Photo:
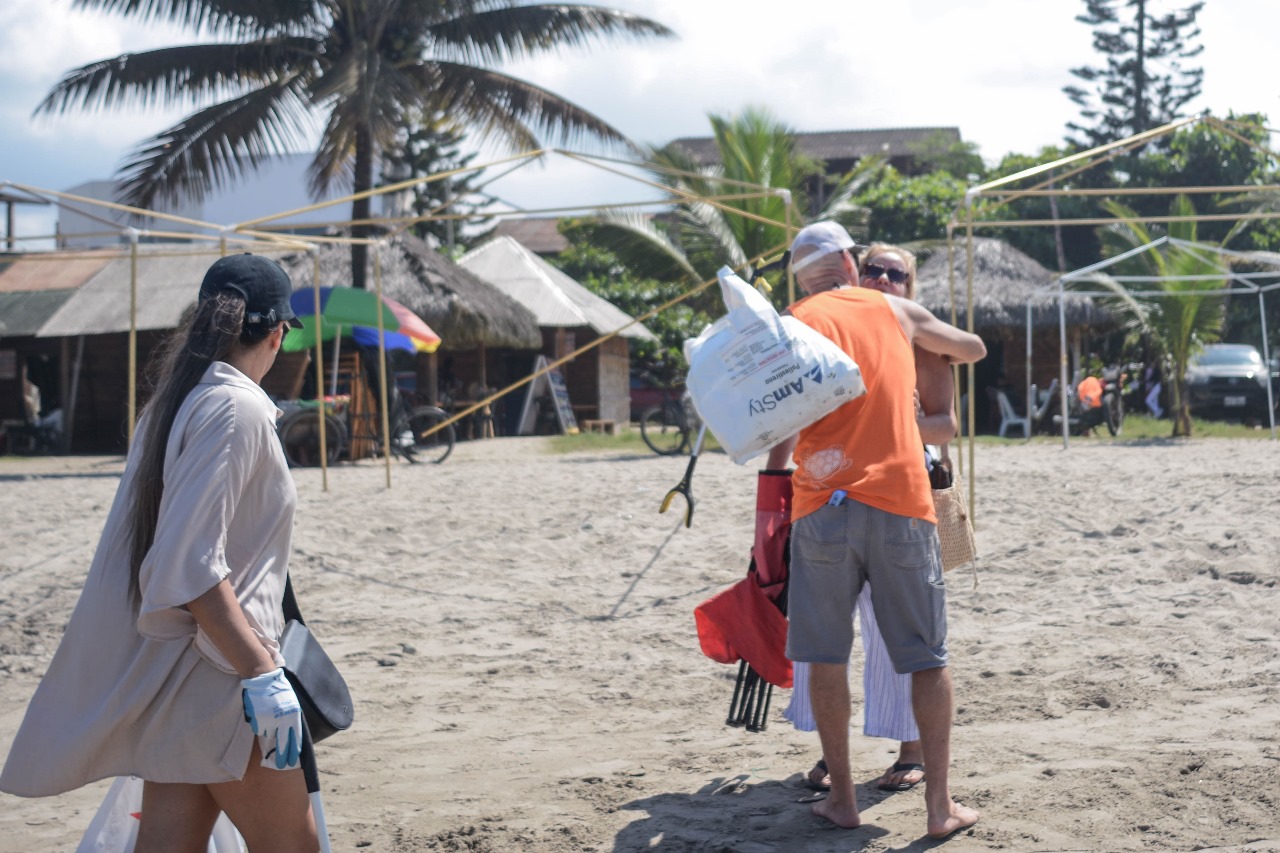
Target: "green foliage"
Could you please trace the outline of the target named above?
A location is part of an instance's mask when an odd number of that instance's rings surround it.
[[[911,175],[922,175],[934,172],[944,172],[963,183],[979,183],[983,178],[986,168],[975,143],[954,140],[946,133],[939,131],[907,147],[915,164]]]
[[[748,198],[729,198],[713,204],[699,199],[753,193],[744,183],[791,193],[790,222],[795,229],[805,224],[799,211],[808,208],[803,187],[819,166],[797,152],[791,129],[762,109],[748,109],[734,117],[710,116],[719,162],[708,165],[696,163],[685,149],[675,145],[647,152],[647,159],[661,168],[653,170],[653,179],[688,199],[674,204],[671,212],[656,220],[630,210],[607,210],[590,219],[576,220],[562,230],[572,242],[607,248],[636,277],[679,283],[684,289],[712,280],[718,268],[727,265],[738,270],[778,257],[789,243],[787,206],[783,192]],[[853,197],[878,174],[883,164],[879,158],[869,158],[840,180],[826,201],[820,216],[841,222],[853,232],[865,234],[866,212]],[[713,292],[693,299],[694,310],[719,314],[718,296]],[[775,275],[772,297],[779,308],[787,302],[787,289]]]
[[[1261,354],[1264,350],[1258,298],[1255,294],[1235,293],[1228,298],[1227,314],[1222,337],[1224,341],[1254,345]],[[1269,353],[1273,358],[1280,350],[1280,292],[1274,291],[1264,295],[1266,311],[1266,326],[1268,337]],[[1261,285],[1277,282],[1279,278],[1271,277],[1257,281]],[[1270,267],[1269,271],[1275,272],[1278,267]]]
[[[1029,255],[1048,269],[1065,272],[1097,261],[1100,257],[1100,243],[1093,227],[1064,225],[1057,229],[1046,227],[1017,227],[986,230],[981,232],[1003,240]],[[1048,220],[1056,218],[1066,220],[1100,216],[1102,212],[1096,199],[1080,196],[1051,199],[1047,197],[1025,197],[1004,204],[991,199],[980,200],[975,209],[975,220]],[[991,170],[991,175],[1010,175],[1061,159],[1066,153],[1057,147],[1044,147],[1036,155],[1008,154]],[[1081,184],[1077,177],[1053,184],[1057,188],[1074,188]],[[1058,251],[1059,232],[1062,246],[1061,260]],[[1041,176],[1035,183],[1043,182],[1048,176]]]
[[[1101,284],[1116,295],[1107,301],[1107,307],[1127,322],[1164,360],[1163,380],[1170,389],[1174,436],[1190,436],[1192,428],[1185,378],[1190,357],[1204,344],[1220,339],[1225,310],[1225,297],[1210,293],[1226,288],[1228,271],[1223,256],[1165,243],[1116,264],[1083,285]],[[1165,230],[1138,223],[1136,211],[1114,201],[1106,201],[1103,207],[1119,221],[1102,230],[1102,239],[1108,258],[1152,242]],[[1167,236],[1192,243],[1199,240],[1195,221],[1171,222],[1167,229]],[[1195,209],[1188,197],[1177,196],[1169,208],[1171,216],[1194,216]],[[1132,283],[1117,281],[1112,275],[1160,276],[1159,280]],[[1133,291],[1163,291],[1164,295],[1154,296],[1134,295]]]
[[[1139,154],[1117,160],[1113,171],[1117,185],[1131,187],[1203,187],[1260,185],[1274,183],[1278,177],[1275,166],[1264,152],[1269,143],[1265,117],[1258,114],[1239,116],[1232,114],[1227,118],[1236,136],[1208,123],[1199,123],[1179,130],[1170,136],[1166,147],[1148,147]],[[1267,196],[1236,193],[1198,195],[1197,205],[1202,211],[1216,213],[1244,210],[1264,202]],[[1258,233],[1252,248],[1280,248],[1275,227],[1261,222],[1245,226],[1249,231]],[[1215,242],[1225,241],[1235,222],[1205,222],[1200,227],[1200,239]],[[1134,209],[1144,215],[1157,215],[1164,212],[1165,200],[1154,196],[1135,196],[1130,198]]]
[[[1148,145],[1133,154],[1111,159],[1053,185],[1059,188],[1247,186],[1277,183],[1280,175],[1265,151],[1269,143],[1265,115],[1231,115],[1226,119],[1234,133],[1250,141],[1246,142],[1214,125],[1200,122],[1176,131],[1161,145]],[[1047,227],[1011,228],[985,232],[1009,242],[1052,270],[1072,271],[1104,258],[1102,245],[1094,227],[1063,225],[1061,231],[1063,262],[1059,264],[1055,229]],[[1055,218],[1053,208],[1056,203],[1058,219],[1067,220],[1108,216],[1105,195],[1056,198],[1026,197],[1002,205],[989,198],[978,201],[974,219],[1004,219],[1049,220]],[[1280,251],[1280,222],[1259,220],[1237,227],[1234,221],[1204,222],[1199,226],[1199,239],[1219,244],[1229,240],[1233,248]],[[1197,195],[1197,206],[1202,212],[1215,214],[1252,209],[1280,210],[1280,193],[1218,193]],[[1012,175],[1035,166],[1060,159],[1069,152],[1048,146],[1035,155],[1008,154],[991,171],[991,175]],[[1168,214],[1165,195],[1124,195],[1124,201],[1143,217]],[[1048,175],[1018,183],[1019,187],[1042,183]]]
[[[814,161],[798,153],[791,130],[763,109],[749,108],[734,117],[708,116],[720,162],[712,166],[697,166],[684,150],[672,145],[651,153],[651,163],[696,175],[682,177],[660,172],[655,175],[660,181],[678,191],[704,197],[755,193],[740,183],[791,191],[795,211],[808,207],[803,190],[805,179],[821,169]],[[677,204],[671,236],[682,249],[699,280],[707,280],[724,263],[738,268],[766,252],[778,252],[790,242],[785,229],[787,203],[781,193],[723,201],[728,210],[705,202],[694,201]]]
[[[682,295],[685,289],[681,283],[637,277],[607,249],[584,244],[574,244],[549,261],[568,275],[627,314],[637,318],[670,300]],[[658,337],[658,342],[635,340],[630,341],[632,357],[637,366],[662,384],[669,385],[683,377],[688,370],[683,354],[683,342],[696,335],[713,319],[687,302],[677,304],[644,321],[644,325]]]
[[[1204,69],[1187,67],[1186,62],[1202,53],[1203,46],[1194,43],[1200,33],[1195,20],[1204,3],[1199,0],[1180,10],[1157,15],[1149,12],[1160,0],[1084,0],[1087,11],[1076,19],[1094,28],[1093,47],[1103,61],[1103,66],[1081,66],[1070,71],[1089,88],[1073,85],[1062,89],[1081,110],[1082,123],[1068,122],[1068,129],[1081,135],[1068,140],[1080,149],[1094,147],[1161,126],[1179,117],[1181,108],[1200,93]]]
[[[443,114],[437,114],[428,118],[410,121],[397,132],[395,146],[383,153],[383,182],[394,183],[465,168],[477,157],[476,153],[462,155],[459,147],[465,137],[465,133]],[[462,221],[473,227],[486,225],[489,220],[476,213],[489,198],[473,196],[484,171],[480,169],[448,178],[417,185],[410,190],[409,216],[424,216],[434,213],[467,215],[466,220],[432,220],[416,223],[408,230],[422,238],[433,237],[436,245],[456,248],[459,243],[472,242],[482,235],[474,235],[465,242],[458,233]]]
[[[868,229],[874,240],[891,243],[905,243],[918,240],[945,238],[946,225],[955,210],[963,203],[966,187],[964,182],[947,171],[937,171],[913,177],[905,177],[891,167],[887,167],[878,181],[866,187],[853,198],[855,202],[869,210]]]

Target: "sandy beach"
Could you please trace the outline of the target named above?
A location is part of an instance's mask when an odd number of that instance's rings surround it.
[[[767,732],[751,733],[724,725],[736,669],[703,658],[694,631],[692,608],[745,573],[752,532],[756,472],[715,453],[700,460],[692,489],[698,502],[691,529],[657,506],[684,471],[685,459],[613,452],[551,454],[544,438],[466,442],[441,466],[396,464],[388,491],[380,462],[334,468],[324,493],[319,470],[295,470],[300,499],[292,569],[303,612],[352,685],[357,725],[318,749],[334,851],[900,851],[928,849],[922,791],[880,793],[873,784],[893,758],[893,743],[861,737],[860,650],[856,652],[852,757],[865,826],[843,832],[810,816],[803,776],[818,754],[816,735],[796,732],[780,716],[790,691],[776,692]],[[957,699],[953,795],[984,813],[981,823],[944,843],[954,851],[1280,850],[1280,446],[1267,440],[1119,443],[1079,440],[1066,453],[1052,443],[983,444],[977,450],[979,585],[965,569],[949,574],[950,644]],[[0,750],[6,750],[73,606],[122,470],[120,458],[0,459]],[[73,850],[107,788],[105,781],[57,798],[31,801],[0,795],[0,853]]]

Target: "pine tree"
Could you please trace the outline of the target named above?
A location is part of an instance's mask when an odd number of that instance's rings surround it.
[[[1195,19],[1205,3],[1199,0],[1183,9],[1159,15],[1148,13],[1157,0],[1084,0],[1088,11],[1075,19],[1094,28],[1093,48],[1105,59],[1105,67],[1087,66],[1071,69],[1072,74],[1091,85],[1089,89],[1073,85],[1062,89],[1081,109],[1081,118],[1092,124],[1068,122],[1068,129],[1083,136],[1068,137],[1068,142],[1079,147],[1097,146],[1163,125],[1179,117],[1181,108],[1200,94],[1204,69],[1185,67],[1184,62],[1201,54],[1204,46],[1193,44],[1200,34]]]
[[[489,222],[489,218],[477,217],[475,212],[493,199],[480,193],[479,181],[484,168],[419,185],[405,192],[399,213],[403,216],[426,216],[437,210],[440,215],[468,215],[464,220],[437,219],[416,223],[409,228],[411,232],[451,251],[465,240],[462,230],[464,225],[474,229]],[[462,154],[459,148],[466,134],[440,113],[432,117],[410,122],[397,133],[396,145],[383,154],[383,181],[389,183],[465,168],[475,159],[476,153]]]

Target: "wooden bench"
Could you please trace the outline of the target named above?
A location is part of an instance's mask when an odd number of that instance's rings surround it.
[[[583,430],[586,432],[597,432],[612,435],[616,434],[616,425],[615,421],[606,419],[588,419],[583,421]]]

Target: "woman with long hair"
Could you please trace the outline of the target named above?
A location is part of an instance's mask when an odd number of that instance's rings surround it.
[[[300,325],[289,305],[290,282],[282,267],[265,257],[242,254],[218,259],[205,274],[196,303],[162,350],[155,393],[146,407],[86,582],[57,651],[28,708],[0,778],[0,790],[23,796],[52,796],[107,777],[136,776],[145,781],[136,851],[204,851],[218,814],[225,812],[253,851],[317,851],[320,845],[299,761],[302,732],[300,708],[282,668],[279,641],[296,492],[275,432],[276,407],[258,384],[273,364],[289,324]]]

